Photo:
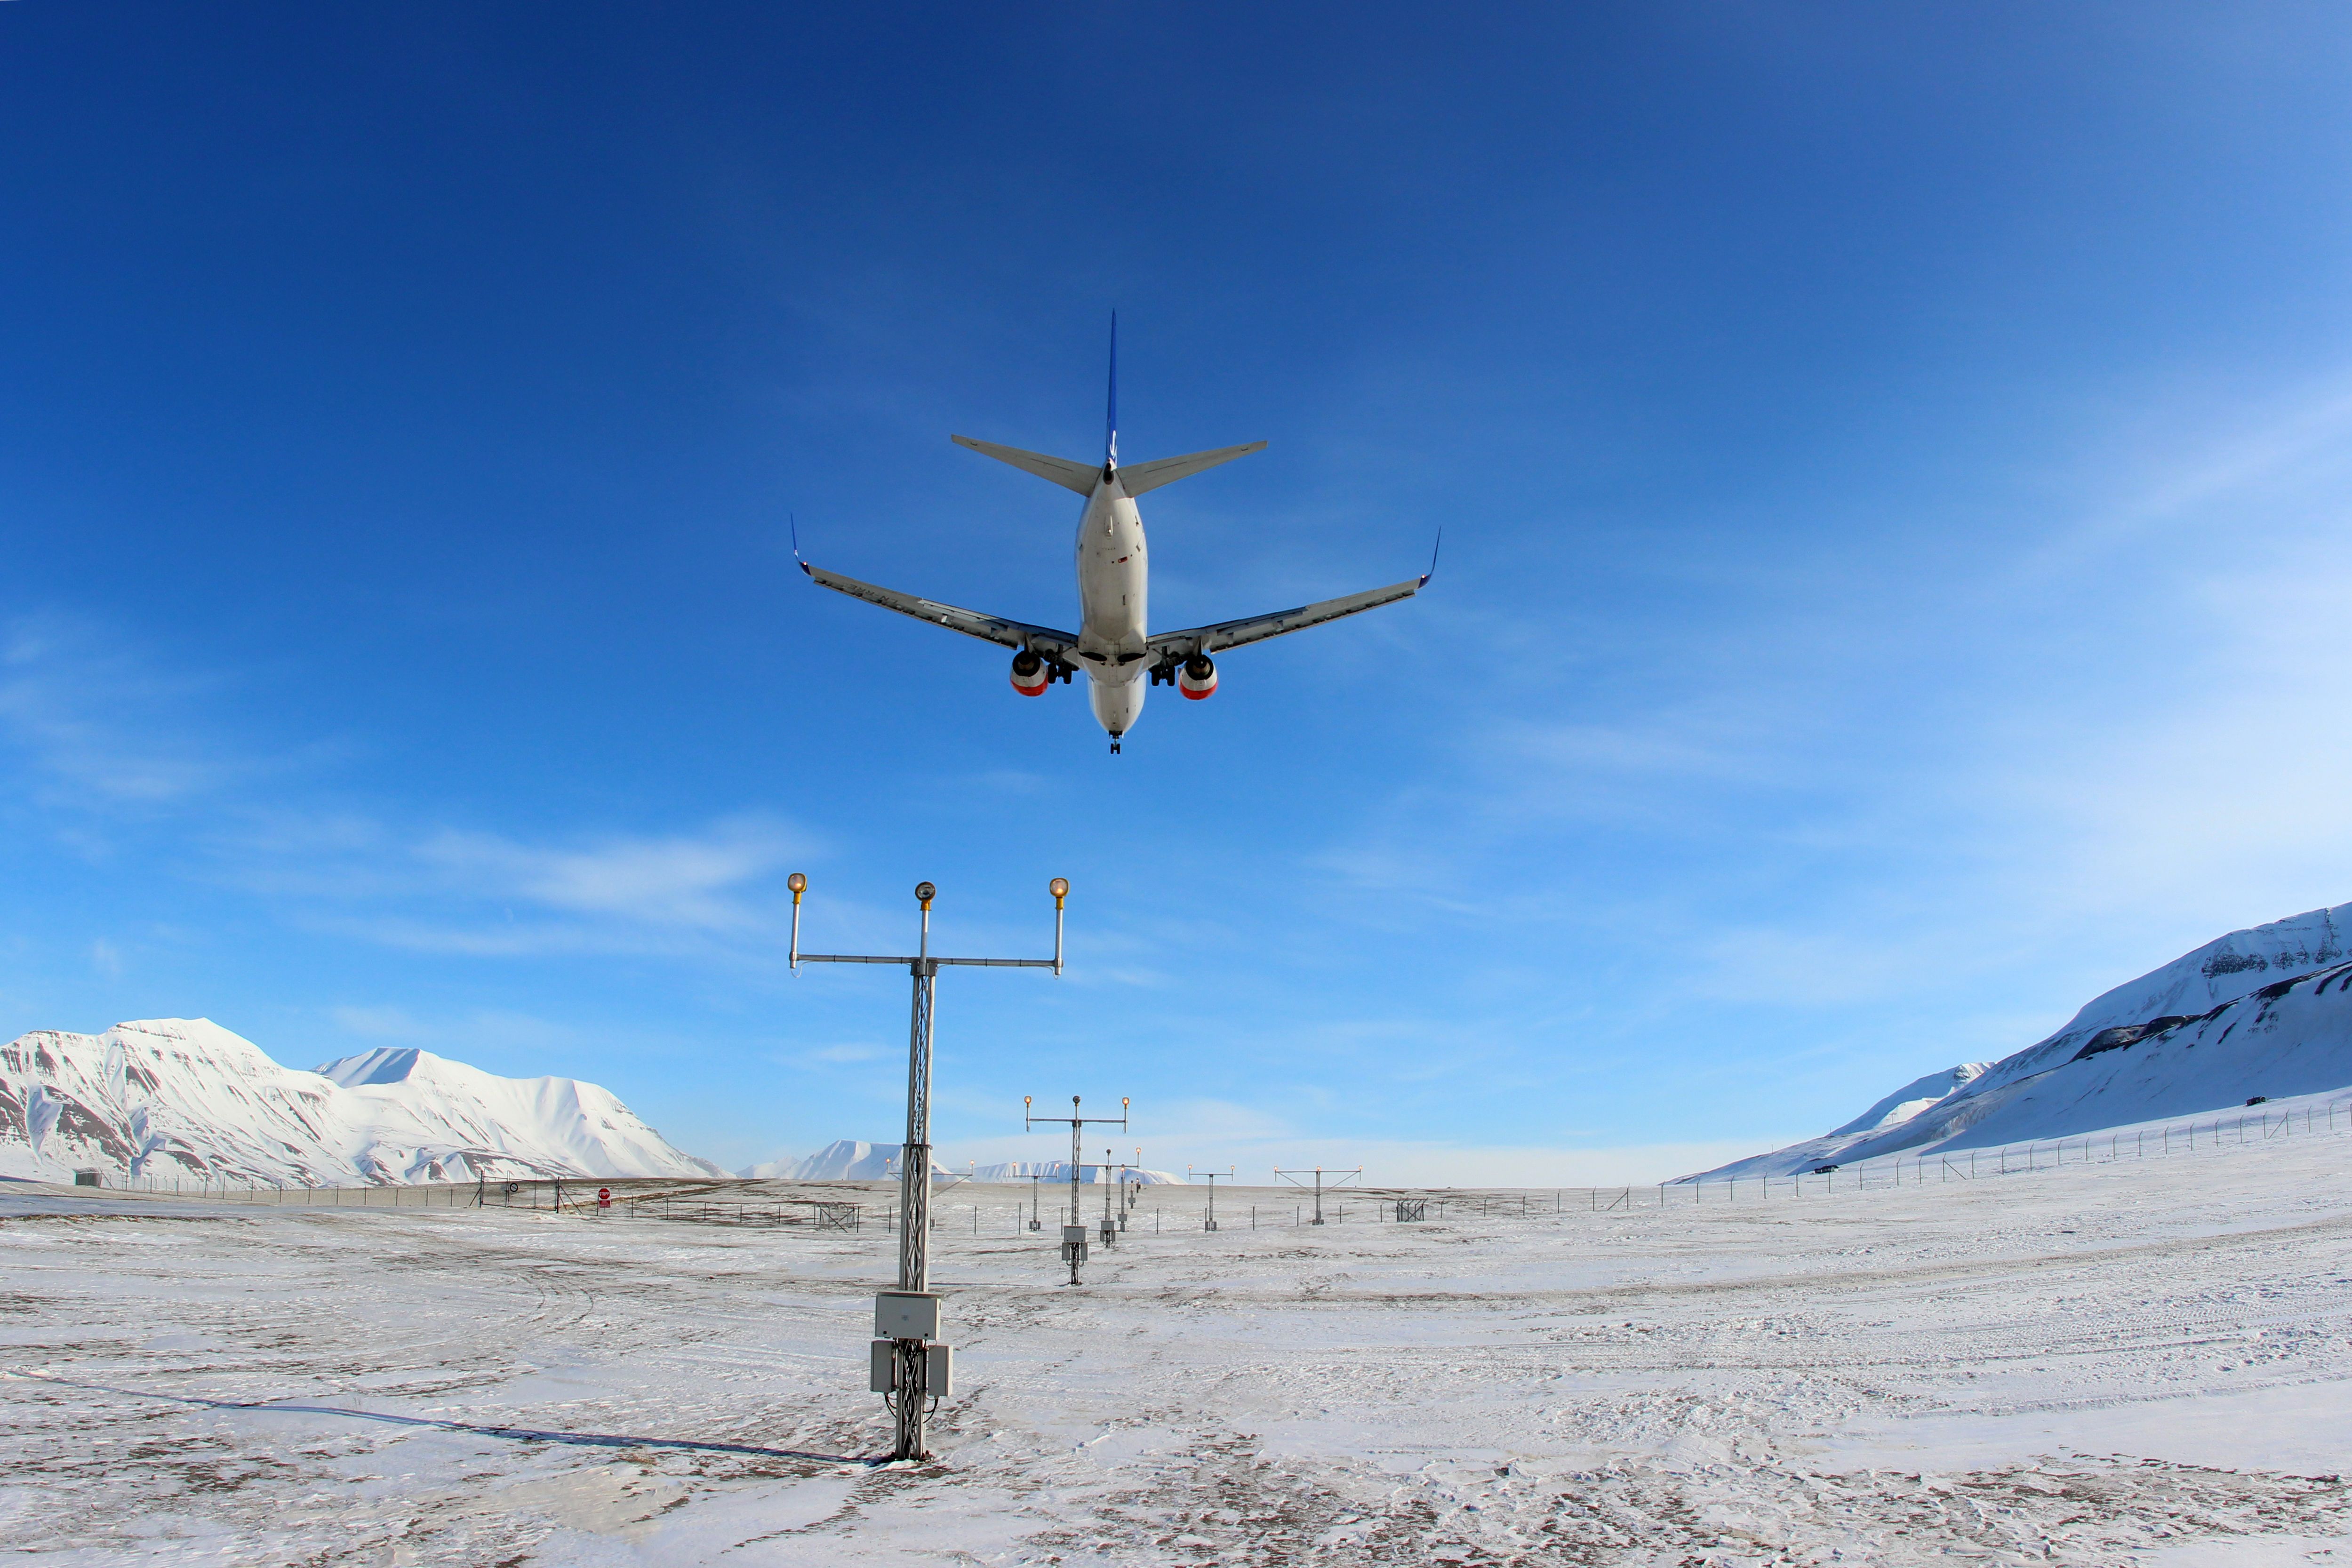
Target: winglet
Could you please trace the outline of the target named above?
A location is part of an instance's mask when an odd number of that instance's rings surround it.
[[[797,542],[796,514],[788,512],[788,523],[791,532],[793,552],[796,561],[804,574],[814,576],[814,570],[801,554]]]
[[[1435,541],[1433,544],[1432,560],[1429,569],[1420,579],[1420,585],[1424,586],[1433,578],[1443,538],[1442,525],[1438,530]]]
[[[1115,308],[1111,314],[1108,381],[1106,426],[1106,468],[1115,470],[1118,465],[1117,434],[1117,315]]]

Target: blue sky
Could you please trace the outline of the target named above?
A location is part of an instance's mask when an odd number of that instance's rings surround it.
[[[2226,930],[2352,897],[2343,520],[2352,426],[2351,16],[2326,5],[1055,6],[1022,8],[73,6],[21,0],[0,21],[0,1033],[206,1015],[299,1067],[385,1043],[608,1084],[679,1144],[732,1163],[899,1130],[905,982],[883,971],[783,973],[784,874],[808,872],[813,944],[898,951],[930,877],[944,948],[1019,952],[1047,939],[1049,876],[1073,879],[1068,976],[957,973],[941,984],[939,1138],[952,1159],[1046,1152],[1019,1131],[1020,1096],[1133,1098],[1148,1163],[1357,1164],[1388,1180],[1640,1180],[1825,1129],[1911,1076],[2029,1044],[2095,993]],[[997,651],[815,591],[792,569],[784,518],[836,570],[1029,620],[1069,624],[1075,497],[949,445],[950,431],[1087,458],[1099,440],[1104,324],[1122,317],[1122,452],[1130,461],[1263,437],[1267,452],[1149,497],[1157,623],[1187,626],[1401,579],[1446,529],[1440,576],[1415,602],[1230,656],[1212,702],[1155,700],[1115,761],[1074,688],[1021,700]]]

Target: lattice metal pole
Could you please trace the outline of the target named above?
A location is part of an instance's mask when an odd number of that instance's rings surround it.
[[[1318,1226],[1325,1224],[1322,1205],[1322,1196],[1327,1185],[1325,1179],[1327,1173],[1321,1167],[1312,1170],[1315,1209],[1312,1224]],[[1352,1171],[1331,1173],[1328,1186],[1335,1189],[1360,1179],[1362,1173],[1361,1166]],[[1297,1179],[1311,1173],[1305,1170],[1276,1170],[1277,1177],[1295,1185],[1304,1187],[1309,1184]]]
[[[798,947],[801,904],[808,879],[795,871],[786,881],[793,898],[790,963],[794,972],[803,962],[906,964],[912,977],[907,1121],[900,1160],[899,1246],[897,1289],[877,1295],[868,1386],[884,1396],[894,1415],[894,1458],[925,1458],[925,1425],[931,1406],[952,1393],[950,1346],[939,1342],[940,1302],[929,1288],[928,1265],[931,1177],[929,1127],[937,974],[942,965],[1050,968],[1057,976],[1063,969],[1064,904],[1070,885],[1057,877],[1048,886],[1055,905],[1055,947],[1051,960],[936,957],[929,953],[929,923],[936,887],[927,880],[915,889],[920,910],[920,938],[917,955],[803,954]]]
[[[1086,1118],[1081,1115],[1082,1098],[1073,1095],[1073,1114],[1068,1118],[1040,1118],[1034,1113],[1034,1097],[1024,1096],[1024,1130],[1041,1123],[1067,1123],[1072,1129],[1069,1213],[1064,1224],[1060,1258],[1069,1267],[1070,1277],[1066,1283],[1073,1286],[1082,1284],[1079,1269],[1087,1256],[1087,1232],[1081,1209],[1079,1184],[1084,1165],[1081,1141],[1085,1124],[1116,1125],[1123,1130],[1128,1127],[1129,1099],[1122,1098],[1122,1115],[1118,1118]],[[1108,1163],[1104,1168],[1107,1179],[1110,1173]],[[1107,1217],[1108,1198],[1106,1194]]]
[[[934,1001],[938,965],[928,955],[929,909],[936,889],[927,881],[917,889],[922,912],[919,953],[909,966],[912,983],[907,1127],[901,1159],[901,1226],[898,1289],[902,1293],[927,1294],[930,1184],[929,1106],[932,1074]],[[927,1338],[894,1338],[892,1384],[898,1393],[894,1412],[894,1458],[917,1459],[925,1454],[925,1425],[929,1401]]]

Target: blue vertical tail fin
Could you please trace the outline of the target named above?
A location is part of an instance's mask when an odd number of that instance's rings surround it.
[[[1117,314],[1115,309],[1111,315],[1109,364],[1106,432],[1107,437],[1105,466],[1107,469],[1116,469],[1118,463],[1117,433]]]

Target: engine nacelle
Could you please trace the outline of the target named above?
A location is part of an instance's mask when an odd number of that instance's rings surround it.
[[[1027,697],[1042,696],[1052,679],[1052,671],[1044,659],[1024,647],[1017,653],[1012,664],[1011,683],[1015,690]]]
[[[1183,697],[1192,700],[1203,700],[1213,694],[1217,688],[1218,677],[1213,661],[1204,655],[1195,654],[1181,667],[1177,683]]]

